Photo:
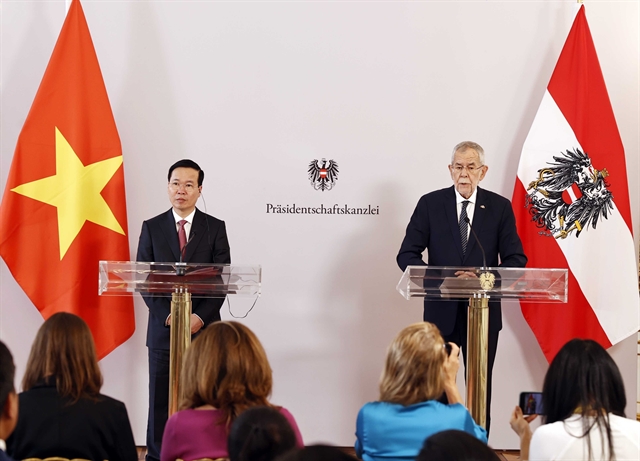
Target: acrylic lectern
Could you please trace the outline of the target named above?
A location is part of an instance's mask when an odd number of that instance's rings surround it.
[[[522,302],[567,303],[568,277],[567,269],[514,268],[500,267],[475,268],[469,267],[408,266],[397,286],[397,290],[407,299],[418,297],[436,300],[469,299],[467,333],[466,381],[466,405],[476,423],[486,428],[487,379],[489,299],[516,299]]]
[[[131,262],[99,261],[99,295],[132,296],[136,292],[145,297],[162,296],[171,298],[170,365],[169,400],[169,417],[177,410],[180,394],[180,374],[184,355],[191,342],[190,323],[192,297],[223,298],[229,295],[258,298],[261,292],[261,265],[242,265],[147,262]]]

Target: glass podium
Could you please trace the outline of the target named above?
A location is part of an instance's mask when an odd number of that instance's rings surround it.
[[[236,265],[183,263],[99,261],[99,294],[109,296],[133,296],[136,292],[145,297],[161,296],[171,298],[170,365],[169,400],[169,417],[177,410],[180,394],[180,373],[185,352],[191,342],[190,324],[191,308],[191,298],[224,298],[229,295],[256,298],[261,295],[261,265]]]
[[[522,302],[566,303],[568,294],[568,269],[488,267],[484,268],[433,266],[408,266],[397,286],[397,290],[407,299],[418,297],[435,300],[469,300],[468,315],[466,373],[466,405],[476,423],[486,428],[486,417],[488,341],[489,300],[516,299]]]

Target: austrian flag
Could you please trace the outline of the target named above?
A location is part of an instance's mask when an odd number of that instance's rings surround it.
[[[525,318],[536,336],[546,357],[550,362],[562,345],[572,338],[591,338],[608,347],[637,332],[639,327],[639,301],[637,285],[637,273],[624,151],[586,18],[583,4],[577,14],[522,150],[513,197],[518,229],[531,267],[569,268],[569,289],[568,304],[525,303],[521,307]]]

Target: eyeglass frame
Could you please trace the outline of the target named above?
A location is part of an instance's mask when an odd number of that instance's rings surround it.
[[[451,170],[457,174],[461,174],[464,170],[467,170],[468,174],[475,174],[481,171],[486,166],[484,165],[477,166],[473,165],[463,165],[458,164],[454,165],[451,165]]]

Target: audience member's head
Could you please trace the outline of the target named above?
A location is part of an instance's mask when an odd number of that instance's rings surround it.
[[[272,389],[272,372],[263,347],[253,332],[241,323],[229,321],[211,323],[196,339],[186,353],[182,374],[183,396],[180,408],[185,409],[209,405],[224,412],[226,424],[230,424],[237,416],[249,407],[269,405],[268,398]]]
[[[585,416],[611,413],[624,417],[624,409],[626,405],[626,399],[623,381],[617,365],[603,347],[592,340],[573,339],[562,347],[551,363],[544,380],[542,401],[545,413],[544,417],[546,424],[565,420],[577,412]]]
[[[444,379],[443,368],[447,355],[443,340],[437,327],[431,323],[421,322],[407,326],[402,330],[388,348],[387,356],[380,382],[380,401],[409,405],[416,403],[439,398],[442,394],[444,389]]]
[[[46,381],[55,383],[58,392],[61,396],[68,397],[75,401],[83,397],[97,397],[103,382],[101,373],[97,361],[97,357],[94,342],[90,331],[86,323],[78,316],[68,313],[56,313],[47,319],[38,331],[31,349],[22,383],[23,391],[29,390],[37,384]]]
[[[301,449],[293,450],[277,459],[280,461],[353,461],[357,459],[349,455],[342,450],[334,446],[326,445],[311,445]]]
[[[271,461],[296,447],[296,436],[291,426],[285,417],[276,408],[263,406],[249,408],[241,413],[234,421],[231,427],[228,438],[228,452],[230,461]]]
[[[418,455],[415,461],[499,461],[498,457],[493,450],[475,437],[465,432],[457,430],[447,430],[434,434],[426,439],[422,449]]]
[[[14,381],[15,371],[15,367],[12,356],[10,352],[4,343],[0,341],[0,440],[6,440],[13,431],[17,422],[18,416],[18,399],[15,390]]]

